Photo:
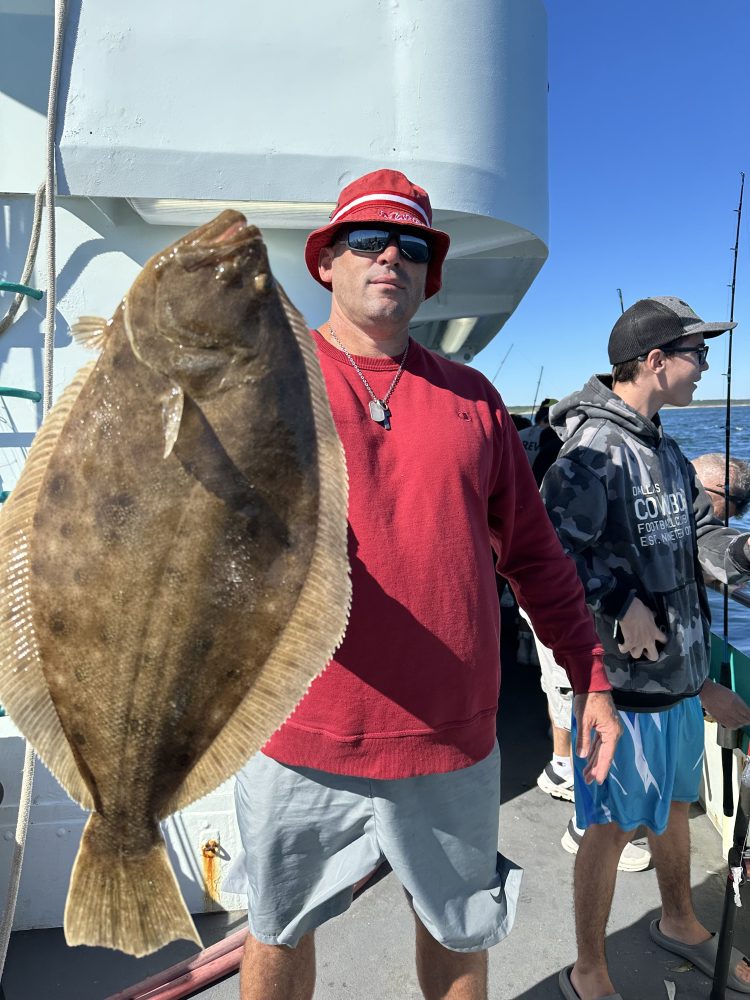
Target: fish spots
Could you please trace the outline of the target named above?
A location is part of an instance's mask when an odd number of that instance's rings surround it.
[[[52,634],[59,637],[65,635],[68,630],[68,623],[66,618],[62,613],[58,613],[51,616],[48,623],[50,631]]]
[[[60,533],[63,539],[70,539],[74,536],[75,532],[75,527],[73,523],[69,521],[66,521],[61,524],[60,529]]]
[[[49,493],[51,498],[56,502],[69,499],[71,491],[71,476],[66,473],[58,473],[51,477],[49,485]]]
[[[127,510],[133,506],[133,497],[129,492],[124,491],[115,495],[111,500],[111,506],[113,510]]]
[[[136,369],[137,371],[138,362],[129,344],[123,343],[119,350],[115,351],[111,356],[111,365],[113,370],[117,375],[126,374]]]
[[[125,536],[133,521],[136,511],[136,506],[133,496],[127,491],[120,491],[102,499],[97,514],[97,521],[104,540],[113,543],[125,541]]]
[[[96,637],[100,644],[106,646],[114,642],[115,636],[114,631],[106,623],[99,626]]]
[[[192,650],[194,655],[198,657],[204,657],[210,652],[213,647],[214,643],[213,637],[207,634],[203,634],[194,638],[192,644]]]

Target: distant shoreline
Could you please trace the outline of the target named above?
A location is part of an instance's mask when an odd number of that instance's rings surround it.
[[[686,407],[680,407],[670,406],[664,408],[675,409],[700,408],[715,407],[726,407],[726,399],[720,400],[694,401]],[[731,400],[731,408],[750,406],[750,400],[744,399],[740,400]]]
[[[693,408],[713,408],[726,406],[726,400],[717,399],[719,400],[697,400],[690,403],[687,407],[666,406],[662,409],[677,409],[681,410]],[[532,410],[532,405],[524,406],[508,406],[507,409],[512,414],[530,414]],[[731,407],[750,407],[750,399],[731,400]]]

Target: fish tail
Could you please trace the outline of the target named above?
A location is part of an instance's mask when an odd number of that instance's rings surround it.
[[[73,869],[65,910],[64,925],[66,941],[70,946],[82,944],[113,948],[138,957],[151,953],[175,939],[190,939],[200,946],[201,942],[192,919],[186,907],[168,857],[165,843],[161,837],[143,854],[128,856],[117,850],[106,820],[95,812],[87,822]]]

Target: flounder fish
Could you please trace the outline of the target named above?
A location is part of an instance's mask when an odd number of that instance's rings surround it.
[[[347,480],[343,451],[334,426],[315,348],[304,321],[273,279],[261,235],[238,213],[227,211],[150,259],[110,320],[84,319],[76,335],[101,350],[100,356],[77,374],[39,430],[19,481],[0,517],[0,702],[72,798],[91,811],[72,873],[65,914],[67,943],[107,946],[139,956],[178,937],[199,940],[170,865],[158,822],[208,792],[237,771],[289,715],[344,636],[351,597],[347,549]]]

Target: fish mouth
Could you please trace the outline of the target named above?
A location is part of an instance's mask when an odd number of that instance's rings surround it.
[[[231,239],[236,235],[241,234],[248,226],[244,217],[240,220],[231,224],[227,230],[226,230],[215,239],[214,243],[224,243]]]
[[[193,233],[190,242],[191,247],[199,245],[208,248],[215,246],[223,248],[239,246],[257,237],[260,233],[256,226],[248,225],[245,215],[232,209],[227,209],[214,219]]]
[[[186,270],[191,271],[207,265],[217,264],[235,257],[238,252],[260,238],[260,232],[256,226],[249,225],[244,215],[234,210],[227,209],[214,219],[193,232],[182,242],[177,245],[175,255],[178,261]]]

